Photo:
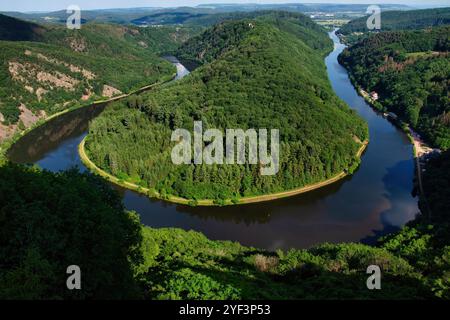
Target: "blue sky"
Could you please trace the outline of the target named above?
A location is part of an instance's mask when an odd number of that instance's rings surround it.
[[[57,0],[1,0],[0,5],[0,11],[51,11],[64,9],[73,4],[80,6],[82,10],[86,10],[104,8],[120,8],[143,7],[173,7],[186,5],[191,6],[204,3],[295,3],[359,3],[378,4],[389,3],[406,4],[414,6],[441,6],[445,5],[450,6],[450,0],[425,0],[420,1],[416,0],[328,0],[306,0],[302,1],[288,0],[205,0],[201,1],[197,0]]]

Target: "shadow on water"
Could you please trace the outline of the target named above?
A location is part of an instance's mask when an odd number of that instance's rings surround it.
[[[346,71],[337,63],[337,56],[345,47],[337,43],[338,39],[331,33],[330,35],[335,42],[335,50],[327,57],[326,62],[330,82],[337,95],[368,122],[371,141],[362,159],[360,168],[353,175],[333,184],[317,190],[296,196],[263,203],[223,207],[192,207],[173,204],[149,198],[131,191],[115,187],[122,194],[125,208],[139,212],[143,224],[153,227],[174,227],[202,232],[211,239],[239,241],[243,244],[273,250],[279,248],[305,248],[324,242],[372,241],[374,237],[402,226],[418,212],[417,201],[411,195],[414,166],[412,155],[412,148],[404,134],[385,119],[375,113],[356,92],[349,80]],[[79,158],[77,146],[87,133],[89,122],[103,111],[104,106],[87,107],[68,113],[50,121],[19,140],[9,152],[9,158],[15,163],[35,163],[45,169],[53,171],[66,170],[76,165],[82,170],[86,170]],[[180,63],[172,59],[181,77],[184,70]]]
[[[21,138],[17,143],[12,146],[8,152],[8,157],[12,162],[19,163],[33,163],[37,162],[46,156],[59,148],[61,144],[68,140],[75,139],[86,134],[90,121],[102,113],[107,104],[97,104],[78,109],[64,114],[51,120],[43,125],[33,130]]]
[[[283,214],[279,209],[281,207],[312,207],[316,205],[319,200],[337,193],[343,184],[351,178],[346,178],[336,183],[317,190],[306,193],[302,195],[266,202],[251,204],[240,205],[239,207],[218,207],[214,208],[206,207],[193,207],[178,205],[176,209],[178,212],[182,212],[191,216],[205,221],[212,220],[225,222],[226,221],[232,222],[238,224],[242,223],[248,226],[255,224],[265,224]],[[289,211],[294,215],[298,215],[300,211]],[[307,218],[309,212],[305,212],[302,218]]]
[[[384,196],[391,205],[391,207],[380,213],[380,220],[383,227],[377,230],[372,230],[373,235],[365,237],[361,240],[362,243],[369,244],[375,244],[379,238],[388,234],[400,230],[400,227],[412,220],[419,214],[418,206],[417,202],[411,201],[411,183],[409,179],[415,170],[414,165],[411,161],[400,161],[391,168],[387,168],[387,174],[382,178],[385,188],[385,192]]]

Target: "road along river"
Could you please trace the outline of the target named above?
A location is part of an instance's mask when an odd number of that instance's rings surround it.
[[[376,236],[397,229],[413,218],[418,212],[417,199],[412,196],[414,172],[414,163],[412,147],[406,135],[388,121],[371,109],[351,84],[345,69],[338,64],[337,57],[345,47],[334,34],[329,33],[334,42],[334,51],[325,59],[331,84],[337,95],[360,114],[368,122],[370,133],[370,143],[362,157],[361,165],[354,175],[317,190],[291,197],[268,202],[224,207],[195,207],[173,204],[149,198],[132,191],[115,187],[122,194],[124,203],[127,209],[134,210],[140,214],[142,223],[152,227],[175,227],[203,232],[207,237],[214,239],[238,241],[245,245],[270,249],[285,248],[303,248],[324,242],[341,242],[356,241],[373,242]],[[89,122],[103,111],[106,105],[97,105],[83,108],[62,115],[35,129],[18,141],[10,150],[8,155],[11,160],[18,163],[37,163],[40,167],[53,171],[66,170],[77,165],[82,172],[86,170],[78,155],[78,145],[87,134]],[[179,78],[188,74],[187,70],[176,60],[171,61],[176,64]]]

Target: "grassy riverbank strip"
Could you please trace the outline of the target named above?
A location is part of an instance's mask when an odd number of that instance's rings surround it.
[[[152,198],[155,198],[178,204],[197,206],[209,206],[232,205],[256,203],[270,201],[297,195],[321,188],[334,183],[349,175],[347,172],[342,172],[327,180],[295,189],[271,194],[239,198],[237,201],[229,199],[219,203],[215,200],[210,199],[192,200],[170,195],[164,197],[159,193],[151,189],[145,188],[133,183],[125,181],[114,176],[101,169],[92,161],[88,158],[85,148],[87,136],[80,142],[78,149],[80,157],[84,165],[92,172],[117,185],[146,195]],[[360,159],[369,142],[368,141],[364,141],[357,153],[356,157]]]

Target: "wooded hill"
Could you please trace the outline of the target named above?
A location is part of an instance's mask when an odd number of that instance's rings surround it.
[[[434,9],[413,10],[399,11],[382,11],[381,16],[381,31],[409,30],[424,29],[431,27],[441,26],[450,24],[450,8],[438,8]],[[338,31],[339,33],[347,36],[355,32],[369,33],[367,26],[367,16],[352,20]]]
[[[0,40],[21,41],[30,41],[42,39],[41,38],[42,33],[45,32],[45,28],[36,24],[20,20],[15,18],[0,14]]]
[[[87,24],[82,26],[81,30],[70,30],[61,26],[49,25],[41,26],[0,15],[0,113],[4,125],[19,123],[19,117],[25,108],[38,116],[49,115],[61,110],[101,98],[129,91],[170,77],[176,70],[171,64],[160,57],[164,53],[174,50],[191,35],[188,29],[172,27],[154,28],[147,29],[104,24]]]
[[[410,124],[435,146],[447,150],[450,146],[450,102],[449,95],[450,79],[450,26],[418,31],[407,31],[385,32],[375,34],[345,50],[340,57],[340,61],[349,71],[353,80],[367,91],[376,91],[380,98],[374,105],[382,111],[391,111],[398,115],[400,119]]]
[[[137,97],[130,98],[127,103],[119,103],[107,110],[92,123],[86,145],[89,157],[100,167],[113,175],[159,192],[162,196],[176,195],[189,199],[214,199],[219,205],[226,199],[232,199],[237,202],[240,197],[285,191],[327,179],[345,170],[351,172],[358,166],[357,152],[361,146],[360,142],[369,138],[366,124],[340,100],[334,95],[328,80],[323,59],[332,48],[332,43],[323,29],[303,15],[287,13],[269,13],[258,18],[226,22],[215,26],[201,35],[188,41],[179,51],[181,56],[200,63],[200,67],[183,80]],[[173,165],[171,159],[171,131],[176,128],[184,128],[192,131],[194,120],[202,120],[204,128],[233,129],[263,128],[280,130],[280,172],[274,176],[260,176],[259,165]]]

